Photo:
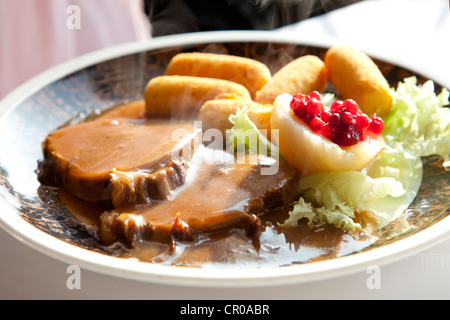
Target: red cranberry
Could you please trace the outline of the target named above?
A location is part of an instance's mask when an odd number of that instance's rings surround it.
[[[330,107],[330,111],[333,112],[338,112],[342,109],[343,105],[343,101],[338,100],[338,101],[333,102]]]
[[[339,126],[341,121],[340,118],[341,118],[339,114],[337,113],[332,113],[329,118],[329,121],[330,125],[334,127],[338,127]]]
[[[321,101],[321,99],[320,95],[318,91],[312,91],[309,95],[310,98],[313,98],[318,100]]]
[[[325,126],[325,122],[319,118],[318,117],[314,117],[311,121],[310,126],[311,128],[314,132],[319,133],[321,132],[323,127]]]
[[[346,125],[351,125],[353,121],[353,116],[350,112],[346,111],[342,113],[341,118],[342,123]]]
[[[330,118],[331,114],[329,111],[325,110],[321,113],[321,118],[324,122],[328,122]]]
[[[361,128],[362,130],[366,130],[369,126],[370,120],[368,116],[362,113],[361,113],[355,118],[357,126]]]
[[[375,115],[373,115],[370,119],[370,123],[367,130],[369,130],[377,134],[380,134],[384,128],[384,124],[383,120]]]
[[[314,91],[308,95],[300,94],[294,95],[291,101],[290,106],[296,116],[306,122],[314,132],[318,133],[341,146],[351,146],[365,139],[365,131],[369,130],[379,135],[384,127],[384,123],[382,119],[376,116],[370,118],[359,110],[357,103],[353,100],[349,99],[342,101],[336,101],[332,103],[329,109],[324,107],[318,92]]]
[[[314,99],[312,99],[307,102],[306,110],[307,112],[308,113],[312,115],[317,116],[322,112],[324,108],[323,105],[320,100]]]
[[[303,98],[298,97],[298,95],[295,95],[290,104],[290,106],[296,116],[302,119],[306,111],[306,103]]]
[[[358,128],[359,127],[353,126],[349,126],[344,130],[342,130],[340,137],[339,135],[339,140],[337,143],[342,146],[349,146],[353,145],[357,143],[363,139],[363,131]]]
[[[335,141],[336,133],[336,128],[331,126],[330,124],[325,124],[325,125],[322,129],[321,134],[325,137],[332,141]]]
[[[348,99],[343,101],[342,105],[345,109],[345,111],[349,112],[353,115],[355,115],[358,111],[358,106],[354,100]]]

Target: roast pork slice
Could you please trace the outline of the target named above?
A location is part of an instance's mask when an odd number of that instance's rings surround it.
[[[177,240],[190,240],[195,239],[195,235],[212,232],[217,232],[236,228],[243,230],[250,236],[258,234],[260,220],[259,215],[270,209],[274,209],[288,205],[295,197],[296,171],[288,164],[263,155],[253,154],[241,155],[237,158],[226,152],[201,146],[190,163],[190,168],[186,176],[186,182],[174,192],[171,199],[133,207],[124,207],[104,212],[100,218],[100,239],[103,243],[122,242],[131,247],[142,240],[170,243]],[[276,169],[265,175],[263,168],[272,167]]]
[[[202,130],[195,128],[194,122],[163,120],[100,119],[98,120],[74,125],[57,130],[48,135],[44,143],[44,160],[39,164],[38,177],[42,184],[63,188],[80,199],[92,202],[108,200],[112,201],[115,207],[132,202],[147,203],[153,200],[167,199],[171,191],[184,183],[189,161],[194,153]]]

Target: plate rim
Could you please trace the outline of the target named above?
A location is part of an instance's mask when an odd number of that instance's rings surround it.
[[[159,265],[114,257],[81,248],[54,237],[38,229],[27,222],[0,197],[0,226],[11,235],[26,245],[52,258],[70,264],[75,264],[90,271],[128,279],[164,284],[216,287],[248,287],[278,285],[309,282],[328,279],[363,271],[372,265],[382,266],[400,260],[438,244],[450,237],[450,216],[415,234],[381,247],[341,257],[323,261],[279,267],[267,267],[243,269],[225,268],[196,268]],[[128,43],[92,52],[62,63],[39,74],[15,89],[0,101],[0,119],[10,112],[25,99],[46,86],[61,78],[91,65],[123,56],[149,50],[204,43],[247,42],[273,42],[325,47],[335,46],[338,42],[328,39],[306,40],[299,37],[293,40],[291,35],[275,31],[210,31],[166,36]],[[374,58],[381,59],[416,72],[426,77],[427,73],[415,67],[406,65],[396,59],[380,52],[361,49]],[[448,80],[441,78],[430,78],[449,89]]]

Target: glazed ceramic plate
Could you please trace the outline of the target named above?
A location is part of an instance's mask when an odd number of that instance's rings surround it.
[[[50,206],[37,195],[39,184],[35,171],[42,156],[41,144],[48,133],[73,118],[97,110],[102,110],[122,102],[141,99],[147,82],[150,78],[162,74],[170,58],[181,51],[192,51],[224,53],[253,58],[263,62],[274,72],[292,59],[305,54],[312,54],[322,57],[331,43],[297,43],[281,35],[268,32],[215,32],[164,37],[146,42],[132,43],[93,53],[68,62],[52,69],[31,80],[7,96],[0,105],[0,225],[19,240],[56,259],[101,273],[144,281],[205,286],[241,286],[266,285],[310,281],[338,276],[364,270],[371,265],[382,265],[418,252],[447,238],[450,234],[450,174],[442,169],[442,161],[436,157],[424,158],[424,173],[421,187],[416,198],[405,212],[403,217],[411,227],[405,232],[401,229],[405,220],[395,221],[384,229],[379,239],[363,251],[340,257],[317,262],[302,263],[280,267],[238,268],[195,268],[161,265],[120,258],[98,244],[85,228],[70,216],[64,208]],[[393,58],[372,55],[389,82],[394,85],[403,78],[414,75],[422,82],[427,79],[425,70],[413,70],[394,62]],[[450,85],[439,79],[434,79],[437,91]]]

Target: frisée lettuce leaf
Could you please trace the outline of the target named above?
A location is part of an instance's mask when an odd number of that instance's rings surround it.
[[[383,227],[395,219],[405,210],[416,194],[421,182],[422,168],[420,159],[411,157],[403,157],[403,152],[395,149],[388,148],[381,152],[376,162],[372,163],[368,170],[319,173],[300,178],[298,188],[300,199],[292,205],[292,209],[289,213],[289,218],[279,225],[283,227],[293,227],[297,225],[299,220],[305,218],[310,227],[318,227],[326,224],[330,224],[337,228],[345,230],[354,235],[365,231],[359,222],[356,215],[363,212],[372,223],[370,229],[375,231]],[[389,161],[385,159],[394,159]]]
[[[302,196],[298,201],[293,204],[293,208],[289,213],[289,218],[284,221],[284,223],[279,226],[286,227],[296,227],[299,220],[304,218],[307,219],[307,223],[310,228],[319,227],[325,224],[330,224],[338,228],[355,233],[355,234],[364,231],[359,223],[354,222],[355,212],[352,208],[341,201],[336,202],[333,207],[328,209],[324,206],[320,207],[313,206],[311,202],[307,202]]]
[[[232,128],[226,131],[227,148],[240,152],[244,152],[248,150],[257,153],[264,154],[268,156],[279,156],[279,152],[278,147],[271,143],[267,138],[248,117],[248,112],[246,107],[238,110],[234,115],[230,115],[229,120],[233,125]]]
[[[436,96],[434,83],[430,80],[418,86],[416,77],[408,77],[398,84],[397,89],[392,89],[393,102],[391,111],[384,117],[385,127],[383,131],[383,136],[387,144],[394,147],[399,145],[406,151],[415,156],[441,155],[444,160],[444,167],[450,168],[450,108],[444,106],[449,104],[449,91],[445,88]]]

